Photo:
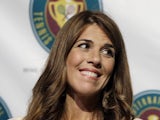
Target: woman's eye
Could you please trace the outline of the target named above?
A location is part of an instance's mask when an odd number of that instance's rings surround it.
[[[81,44],[77,46],[84,49],[89,48],[89,44],[85,43],[83,43]]]
[[[108,49],[104,49],[101,51],[105,56],[114,57],[114,52],[112,50]]]

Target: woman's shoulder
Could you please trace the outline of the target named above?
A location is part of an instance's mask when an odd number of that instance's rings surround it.
[[[7,120],[23,120],[23,117],[14,117],[16,118],[11,118]]]
[[[136,120],[141,120],[143,119],[137,118],[133,119]]]

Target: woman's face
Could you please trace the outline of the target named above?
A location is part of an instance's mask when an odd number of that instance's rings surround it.
[[[113,70],[115,62],[114,55],[115,57],[115,49],[114,49],[111,41],[107,36],[100,28],[98,25],[94,24],[93,25],[89,25],[83,32],[77,40],[71,50],[67,58],[66,64],[67,72],[67,81],[70,87],[76,94],[85,95],[93,95],[97,93],[105,87],[108,82]]]

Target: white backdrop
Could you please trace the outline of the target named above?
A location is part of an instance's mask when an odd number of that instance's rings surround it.
[[[29,0],[0,0],[0,65],[0,95],[8,106],[10,110],[13,117],[18,116],[24,116],[25,114],[29,99],[31,95],[31,91],[40,74],[43,67],[47,58],[48,54],[39,44],[34,35],[31,26],[29,16]],[[102,0],[104,12],[108,14],[114,19],[119,26],[123,35],[126,45],[132,78],[134,94],[136,94],[142,91],[150,89],[155,89],[160,90],[160,81],[159,77],[160,73],[160,63],[159,65],[160,57],[160,12],[160,1],[158,0],[109,0]]]

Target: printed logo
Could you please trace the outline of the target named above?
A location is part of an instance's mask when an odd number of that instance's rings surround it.
[[[11,118],[11,114],[6,104],[0,96],[0,120],[9,120],[7,119]]]
[[[156,90],[147,90],[149,91],[145,91],[138,94],[134,97],[133,110],[136,116],[143,119],[144,120],[160,120],[160,91]]]
[[[36,37],[36,38],[42,47],[48,52],[49,52],[51,48],[53,43],[54,43],[55,37],[59,30],[69,18],[76,14],[76,13],[80,12],[84,10],[102,10],[101,4],[101,0],[31,0],[30,3],[30,19],[33,31]]]

